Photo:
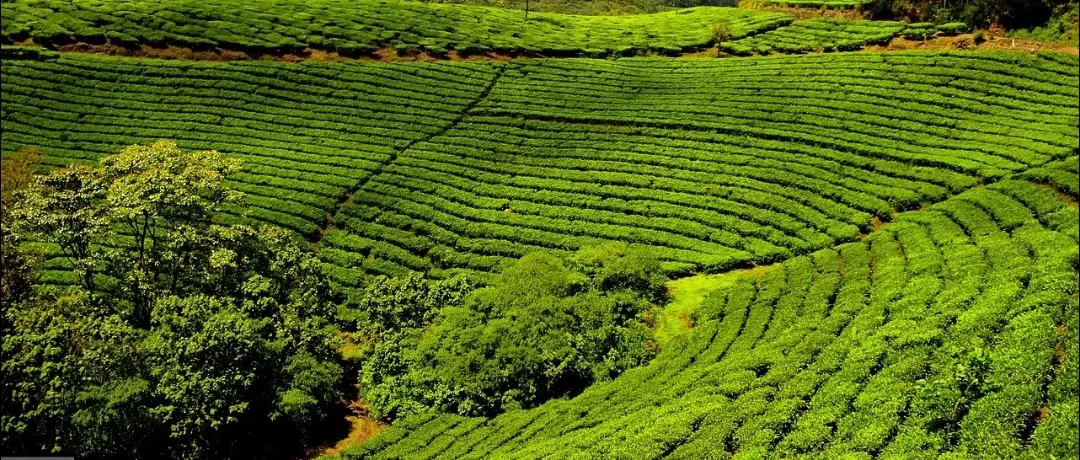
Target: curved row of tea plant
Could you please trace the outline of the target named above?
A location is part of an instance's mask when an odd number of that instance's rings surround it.
[[[723,43],[720,48],[731,54],[744,55],[755,53],[766,54],[773,52],[792,53],[803,53],[817,51],[840,51],[857,50],[869,45],[887,43],[897,36],[903,36],[907,38],[924,38],[937,34],[955,34],[966,30],[966,25],[962,23],[949,23],[936,26],[928,23],[917,23],[909,24],[893,21],[878,21],[823,18],[801,21],[757,35]]]
[[[1070,159],[1049,163],[1043,166],[1030,169],[1025,172],[1024,176],[1031,180],[1050,184],[1074,200],[1080,199],[1080,183],[1076,179],[1078,174],[1080,174],[1080,162]]]
[[[245,169],[233,177],[230,186],[247,194],[246,207],[233,212],[273,223],[313,237],[348,189],[363,180],[406,145],[446,129],[492,80],[495,68],[485,63],[361,65],[339,66],[314,63],[291,65],[243,63],[213,64],[68,56],[54,61],[4,60],[2,68],[3,114],[0,125],[5,154],[32,145],[46,152],[46,164],[56,166],[93,159],[134,143],[149,143],[160,138],[174,139],[186,150],[214,149],[241,157]]]
[[[794,18],[790,15],[761,11],[705,7],[645,15],[619,16],[582,16],[548,13],[532,13],[526,22],[522,11],[498,8],[389,0],[259,0],[240,2],[224,0],[187,1],[181,0],[154,0],[135,2],[104,2],[92,0],[26,0],[4,3],[0,11],[3,17],[2,36],[8,40],[32,39],[39,44],[63,44],[73,41],[133,46],[143,44],[235,49],[253,52],[302,52],[310,47],[352,55],[370,53],[388,46],[400,52],[421,51],[442,55],[452,49],[463,54],[493,51],[534,54],[631,54],[650,51],[671,53],[709,45],[713,24],[727,23],[734,38],[786,24]]]
[[[815,252],[741,277],[731,287],[715,290],[693,316],[694,327],[684,340],[669,344],[650,365],[629,371],[613,381],[595,385],[576,398],[551,401],[535,409],[511,411],[491,419],[436,415],[408,419],[368,442],[344,451],[341,458],[560,458],[572,452],[584,458],[658,458],[687,459],[735,457],[893,458],[934,457],[950,452],[958,458],[1072,458],[1078,454],[1078,377],[1080,320],[1077,303],[1078,211],[1049,188],[1023,180],[1010,179],[962,193],[925,210],[905,212],[865,240]]]
[[[851,20],[823,18],[796,22],[791,25],[750,37],[724,43],[720,46],[725,52],[742,55],[754,53],[763,54],[775,52],[804,53],[814,51],[843,51],[859,49],[870,44],[879,44],[888,42],[904,29],[904,23],[892,21]]]
[[[966,30],[967,26],[962,23],[950,23],[938,25],[927,23],[907,23],[892,21],[878,21],[823,18],[801,21],[760,34],[732,41],[721,43],[721,49],[728,53],[740,55],[756,54],[767,54],[771,52],[802,53],[817,51],[838,51],[857,50],[869,45],[887,43],[897,36],[915,39],[928,37],[937,34],[953,35]]]
[[[887,220],[894,209],[908,209],[1067,155],[1077,148],[1077,57],[1060,55],[898,53],[894,54],[841,54],[714,60],[533,60],[508,63],[370,64],[196,63],[86,57],[2,61],[0,137],[5,154],[27,146],[41,146],[51,166],[92,159],[126,145],[175,138],[183,149],[213,149],[242,156],[246,167],[231,183],[246,194],[249,206],[231,212],[290,228],[319,242],[319,254],[340,284],[357,286],[367,274],[418,271],[440,276],[452,268],[495,273],[506,263],[538,249],[568,251],[616,239],[658,247],[669,272],[718,271],[749,262],[768,263],[850,241],[871,230],[873,217]],[[325,228],[330,213],[335,228]]]
[[[894,208],[910,208],[1069,154],[1077,147],[1076,71],[1051,56],[1021,57],[1002,54],[912,54],[884,55],[828,55],[700,62],[660,60],[549,60],[510,64],[489,94],[449,131],[408,148],[356,193],[337,218],[342,225],[323,239],[320,253],[344,284],[356,284],[365,272],[394,274],[417,270],[441,276],[441,270],[458,268],[495,273],[507,262],[535,250],[569,251],[610,239],[656,246],[671,272],[720,271],[742,263],[776,261],[848,241],[869,230],[872,217],[888,218]]]

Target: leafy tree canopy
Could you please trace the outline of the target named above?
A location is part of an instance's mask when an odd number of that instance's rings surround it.
[[[1046,24],[1051,17],[1066,12],[1076,2],[1072,0],[946,0],[942,1],[930,0],[873,0],[865,7],[878,16],[893,18],[906,18],[916,21],[926,21],[940,23],[959,21],[981,27],[999,23],[1010,28],[1025,28]]]
[[[595,381],[608,379],[651,358],[655,351],[646,317],[651,302],[662,300],[665,278],[655,257],[644,249],[617,244],[585,249],[565,260],[546,253],[532,253],[506,269],[492,284],[461,297],[462,289],[450,289],[456,294],[438,296],[444,302],[435,315],[429,307],[419,307],[430,321],[387,325],[364,361],[360,384],[363,397],[373,405],[377,416],[391,419],[432,409],[470,415],[491,415],[513,408],[535,406],[550,398],[576,394]],[[397,308],[407,310],[425,304],[433,292],[444,292],[451,286],[463,286],[459,280],[424,282],[417,280],[404,291],[414,294],[402,296],[401,285],[386,280],[373,284],[366,298],[381,298],[391,291],[406,304]],[[373,312],[369,303],[357,307]]]
[[[221,208],[241,197],[226,187],[223,180],[241,165],[214,152],[186,152],[165,141],[150,145],[130,147],[94,166],[76,165],[39,177],[13,198],[11,232],[58,245],[78,275],[79,284],[68,289],[36,288],[34,296],[5,307],[11,330],[3,337],[3,447],[6,452],[68,452],[92,457],[263,458],[303,446],[337,398],[336,386],[341,370],[335,359],[336,337],[329,321],[334,311],[329,286],[314,255],[296,245],[291,234],[279,229],[217,224],[212,219]]]

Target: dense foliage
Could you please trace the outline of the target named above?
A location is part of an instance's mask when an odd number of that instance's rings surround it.
[[[535,406],[551,398],[576,394],[594,382],[609,379],[648,360],[653,352],[651,333],[645,319],[652,301],[662,301],[664,287],[659,262],[644,248],[610,245],[584,249],[566,262],[544,252],[529,254],[503,272],[489,285],[472,292],[461,278],[430,282],[414,277],[376,280],[346,312],[356,318],[357,335],[373,337],[376,342],[362,359],[361,396],[372,405],[376,416],[393,419],[434,410],[471,415],[493,415],[508,409]]]
[[[41,176],[13,198],[12,220],[5,222],[5,266],[11,250],[23,247],[8,244],[8,231],[56,245],[75,271],[79,284],[64,289],[42,287],[13,300],[5,289],[4,317],[9,328],[4,335],[2,438],[4,453],[62,452],[102,458],[258,458],[302,447],[317,430],[331,404],[335,403],[340,369],[336,361],[329,286],[316,259],[293,242],[292,234],[281,229],[215,225],[210,218],[223,204],[238,198],[222,181],[240,165],[213,152],[183,152],[168,142],[130,147],[101,161],[99,166],[75,165]]]
[[[574,399],[553,400],[535,409],[510,411],[492,419],[445,415],[410,418],[363,445],[343,451],[343,458],[539,458],[577,455],[586,458],[666,458],[689,459],[738,457],[889,458],[1074,458],[1078,453],[1080,342],[1077,271],[1080,261],[1080,213],[1053,188],[1014,178],[956,195],[925,210],[904,212],[865,240],[819,251],[739,276],[731,286],[714,291],[694,315],[693,329],[678,343],[665,349],[646,367],[632,370],[609,382],[596,384]],[[1045,167],[1076,184],[1076,155]]]
[[[353,55],[369,54],[381,48],[392,48],[400,54],[421,51],[442,55],[451,50],[461,53],[499,52],[574,55],[636,54],[646,52],[675,52],[708,45],[710,27],[717,22],[728,22],[736,37],[789,23],[794,18],[787,14],[731,8],[698,8],[644,15],[622,16],[580,16],[549,13],[532,13],[526,22],[523,12],[498,8],[402,1],[350,0],[345,2],[322,0],[259,0],[240,2],[220,0],[193,2],[178,0],[153,0],[134,3],[103,2],[92,0],[24,0],[4,3],[0,11],[4,19],[0,34],[5,40],[18,41],[30,38],[41,44],[61,45],[73,40],[90,43],[110,42],[121,46],[170,44],[202,48],[216,47],[253,52],[303,52],[307,47]]]
[[[1027,38],[1068,44],[1074,47],[1080,46],[1080,2],[1073,1],[1068,4],[1056,7],[1056,11],[1045,24],[1034,23],[1026,29],[1014,29],[1009,32],[1009,36],[1019,38]]]
[[[943,1],[931,0],[867,0],[864,5],[866,9],[876,15],[891,17],[907,18],[914,21],[924,21],[943,22],[958,21],[982,27],[994,24],[1000,24],[1010,28],[1027,28],[1044,25],[1056,14],[1060,14],[1069,8],[1069,4],[1075,4],[1075,0],[947,0]]]

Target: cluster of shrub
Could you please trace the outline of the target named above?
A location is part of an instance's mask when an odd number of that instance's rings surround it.
[[[94,166],[78,164],[35,175],[41,155],[30,149],[3,159],[2,390],[5,396],[0,416],[0,447],[7,453],[59,453],[100,458],[279,458],[323,441],[344,396],[359,383],[360,393],[384,420],[434,411],[489,415],[581,391],[593,381],[608,379],[651,358],[655,352],[647,316],[666,295],[659,261],[646,249],[618,244],[584,249],[566,259],[542,252],[527,255],[485,286],[463,276],[434,282],[418,275],[370,279],[366,289],[344,293],[333,287],[317,258],[291,232],[271,227],[219,223],[213,216],[243,196],[224,184],[241,165],[215,152],[184,152],[169,141],[129,147]],[[58,248],[76,281],[68,287],[41,282],[30,241]],[[359,382],[347,380],[349,367],[359,370]]]

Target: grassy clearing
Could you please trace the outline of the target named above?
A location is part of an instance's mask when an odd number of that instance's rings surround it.
[[[688,334],[693,326],[691,315],[700,308],[708,294],[719,289],[730,287],[743,276],[759,276],[776,266],[758,266],[751,269],[737,270],[715,274],[700,274],[670,281],[667,285],[671,300],[662,310],[658,316],[656,330],[656,338],[659,344],[663,347],[671,342],[674,338]]]

